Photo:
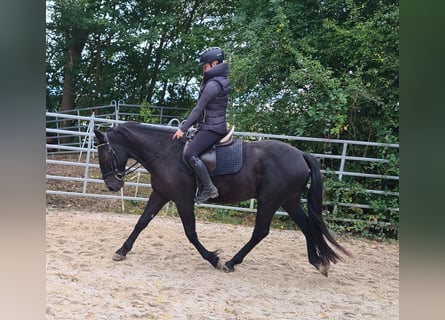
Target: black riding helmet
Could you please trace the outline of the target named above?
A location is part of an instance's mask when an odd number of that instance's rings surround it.
[[[217,60],[219,64],[220,63],[224,60],[224,53],[221,48],[217,47],[211,47],[206,49],[199,54],[199,62],[198,66],[201,66],[207,63],[212,63],[210,62]]]

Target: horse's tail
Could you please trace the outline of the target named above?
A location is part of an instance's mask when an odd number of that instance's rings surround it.
[[[347,250],[336,241],[329,231],[322,217],[323,178],[320,169],[320,165],[317,159],[312,155],[307,153],[303,153],[304,158],[310,169],[311,178],[311,182],[307,198],[308,206],[308,217],[311,234],[315,242],[319,256],[323,265],[328,265],[330,261],[334,263],[343,260],[329,245],[326,239],[333,245],[350,258],[351,254]]]

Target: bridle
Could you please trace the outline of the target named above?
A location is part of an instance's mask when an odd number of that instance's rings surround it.
[[[96,146],[97,149],[104,147],[108,147],[107,151],[111,162],[111,170],[105,173],[102,173],[103,180],[109,176],[114,175],[114,178],[119,181],[122,181],[125,175],[130,174],[136,171],[136,170],[154,160],[159,158],[171,149],[176,143],[172,143],[169,148],[166,149],[154,156],[148,160],[141,163],[137,161],[123,171],[119,171],[117,164],[117,156],[115,151],[110,143],[106,132],[103,132],[104,142]],[[134,166],[139,165],[136,167]]]
[[[98,150],[103,147],[107,147],[107,151],[109,156],[109,158],[111,161],[111,170],[105,173],[102,173],[102,178],[104,179],[114,174],[114,178],[119,181],[122,181],[123,178],[128,172],[131,167],[123,171],[119,171],[117,164],[117,156],[115,151],[111,145],[110,145],[108,137],[106,133],[105,132],[103,133],[104,137],[104,142],[96,146]]]

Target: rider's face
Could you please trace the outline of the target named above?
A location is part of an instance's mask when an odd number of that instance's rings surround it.
[[[210,69],[218,64],[218,62],[216,61],[211,62],[213,63],[207,63],[203,65],[203,72],[204,72]]]
[[[204,72],[212,68],[211,64],[209,63],[207,63],[203,65],[203,70]]]

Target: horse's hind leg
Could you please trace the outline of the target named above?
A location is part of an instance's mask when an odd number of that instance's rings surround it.
[[[308,258],[310,264],[311,264],[324,275],[327,277],[328,267],[322,265],[319,256],[318,256],[315,243],[311,234],[308,218],[301,206],[298,200],[294,199],[296,200],[291,200],[282,205],[283,209],[287,211],[289,215],[292,219],[298,226],[306,238]]]
[[[132,232],[121,248],[117,250],[113,257],[113,261],[119,261],[125,259],[126,255],[132,248],[135,241],[144,228],[145,229],[149,223],[157,214],[161,209],[168,201],[164,196],[154,190],[151,195],[142,215],[141,215]]]
[[[228,272],[233,272],[235,264],[240,264],[248,253],[263,239],[269,234],[271,221],[275,211],[279,209],[279,205],[273,204],[264,204],[259,201],[258,204],[257,214],[255,222],[255,226],[250,240],[246,243],[238,253],[233,256],[230,260],[225,263],[223,267],[223,271]]]

